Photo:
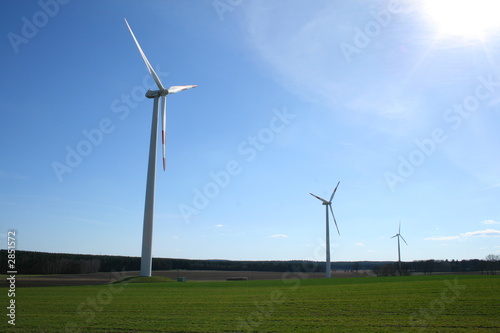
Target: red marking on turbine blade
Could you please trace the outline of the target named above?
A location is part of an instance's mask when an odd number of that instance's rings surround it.
[[[162,130],[162,144],[165,144],[165,132],[166,131]]]
[[[166,158],[163,158],[163,169],[165,172],[166,168]]]

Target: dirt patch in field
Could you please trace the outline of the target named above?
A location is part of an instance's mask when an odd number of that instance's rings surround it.
[[[130,271],[126,272],[114,272],[83,274],[36,275],[28,276],[16,275],[16,287],[68,286],[97,285],[107,284],[125,278],[130,277],[139,276],[139,271]],[[322,278],[326,275],[323,273],[302,273],[298,276],[297,274],[280,272],[237,271],[208,271],[172,270],[170,271],[153,271],[153,276],[161,276],[168,277],[175,280],[179,278],[186,278],[187,281],[224,281],[230,278],[240,277],[249,280],[273,280],[287,278],[295,278],[299,277],[308,278]],[[364,273],[332,272],[332,277],[356,277],[365,276]]]

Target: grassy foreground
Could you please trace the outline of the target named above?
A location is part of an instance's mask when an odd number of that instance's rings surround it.
[[[7,332],[356,332],[500,332],[500,276],[426,276],[379,278],[344,278],[300,280],[300,273],[289,273],[286,280],[274,280],[270,281],[130,283],[124,282],[100,286],[24,288],[16,290],[16,326],[8,324],[7,289],[1,287],[3,315],[0,331]]]

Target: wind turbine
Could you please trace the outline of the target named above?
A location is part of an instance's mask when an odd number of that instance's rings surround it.
[[[329,224],[329,209],[334,220],[337,231],[339,235],[341,235],[340,234],[336,220],[331,206],[331,202],[340,183],[340,180],[332,193],[329,201],[326,200],[322,198],[311,193],[310,194],[320,200],[325,207],[326,209],[326,278],[330,278],[331,276],[331,272],[330,251],[330,247]]]
[[[391,237],[391,238],[398,237],[398,257],[399,269],[400,277],[402,274],[401,262],[400,249],[400,238],[408,245],[404,238],[403,237],[400,232],[401,226],[401,222],[399,222],[399,229],[397,234]]]
[[[164,88],[158,76],[149,62],[126,19],[124,20],[144,61],[149,72],[153,78],[159,90],[147,90],[146,97],[154,100],[151,130],[150,144],[147,179],[144,215],[141,266],[140,276],[151,276],[152,256],[152,245],[153,227],[154,205],[156,162],[157,138],[158,132],[158,127],[159,99],[161,104],[162,114],[162,135],[163,169],[166,170],[166,145],[165,141],[166,121],[166,95],[175,93],[195,87],[198,85],[173,86],[167,89]]]

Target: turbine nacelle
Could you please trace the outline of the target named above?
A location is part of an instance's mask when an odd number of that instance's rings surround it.
[[[169,93],[168,90],[162,90],[164,91],[158,90],[153,90],[149,89],[146,93],[145,96],[148,98],[152,99],[156,97],[165,96]]]
[[[340,183],[340,181],[339,181],[336,186],[333,192],[332,193],[329,201],[318,196],[314,194],[310,193],[310,195],[311,195],[321,201],[322,201],[322,205],[328,206],[326,207],[327,213],[327,220],[328,218],[328,207],[334,220],[335,225],[338,233],[340,236],[340,234],[336,220],[333,212],[332,205],[332,201],[338,187]]]
[[[400,221],[399,226],[398,233],[391,237],[392,238],[393,238],[397,237],[402,239],[406,244],[407,245],[408,245],[406,241],[401,234],[401,223]]]
[[[149,89],[146,93],[146,97],[151,99],[157,97],[165,96],[169,94],[173,94],[189,89],[197,87],[197,85],[186,85],[182,86],[173,86],[167,89],[159,90],[153,90]]]
[[[322,198],[311,193],[309,194],[320,200],[321,202],[322,200],[322,204],[325,205],[329,205],[332,203]]]

